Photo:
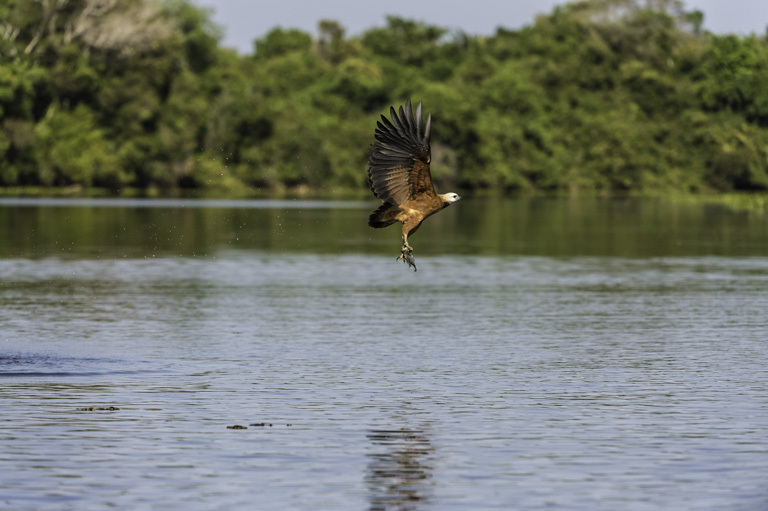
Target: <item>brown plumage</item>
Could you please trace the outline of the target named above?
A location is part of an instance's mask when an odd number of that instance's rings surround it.
[[[369,216],[368,225],[375,228],[384,228],[398,221],[403,224],[402,233],[403,245],[398,260],[402,260],[416,270],[412,253],[413,249],[408,243],[408,236],[414,233],[426,218],[461,198],[455,193],[436,194],[430,171],[431,152],[430,147],[431,115],[427,117],[426,125],[422,124],[422,103],[417,103],[415,119],[412,111],[410,98],[400,107],[399,116],[394,107],[390,107],[390,119],[383,115],[377,125],[373,147],[369,160],[368,183],[375,196],[385,202]]]

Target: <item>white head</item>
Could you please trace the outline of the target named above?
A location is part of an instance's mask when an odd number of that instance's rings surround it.
[[[449,193],[443,194],[439,194],[439,195],[443,201],[447,205],[451,204],[460,200],[461,198],[458,194],[451,192]]]

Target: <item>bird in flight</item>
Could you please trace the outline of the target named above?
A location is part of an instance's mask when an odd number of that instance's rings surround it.
[[[382,205],[369,216],[368,225],[374,228],[383,228],[398,222],[402,222],[402,235],[403,245],[398,260],[402,260],[416,271],[412,248],[408,242],[408,236],[413,234],[420,226],[424,219],[462,198],[456,193],[436,194],[430,171],[431,152],[430,148],[431,114],[427,118],[426,124],[422,124],[422,102],[417,103],[415,119],[409,98],[404,107],[399,106],[399,116],[394,107],[390,107],[390,120],[383,114],[377,124],[372,152],[369,158],[368,183],[374,195],[383,201]]]

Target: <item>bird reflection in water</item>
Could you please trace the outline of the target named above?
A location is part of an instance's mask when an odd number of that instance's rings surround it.
[[[370,453],[366,481],[370,494],[370,511],[416,511],[429,501],[432,485],[432,455],[434,450],[427,435],[424,430],[403,428],[398,430],[370,430],[367,437],[375,448],[375,452]]]

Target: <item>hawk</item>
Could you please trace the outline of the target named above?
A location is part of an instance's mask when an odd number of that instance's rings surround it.
[[[402,260],[416,271],[412,248],[408,242],[408,236],[413,234],[428,217],[462,198],[456,193],[437,194],[430,173],[431,152],[430,148],[431,114],[427,118],[426,124],[422,124],[422,102],[417,103],[415,119],[409,98],[404,107],[399,106],[399,116],[394,107],[390,107],[390,120],[383,114],[377,124],[372,152],[369,158],[368,183],[374,195],[383,201],[382,205],[369,216],[368,225],[374,228],[383,228],[398,222],[402,222],[402,237],[403,245],[398,260]]]

